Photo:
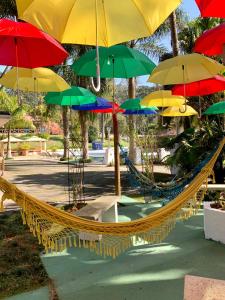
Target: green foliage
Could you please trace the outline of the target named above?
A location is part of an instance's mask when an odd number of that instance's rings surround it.
[[[26,142],[22,143],[17,147],[21,150],[30,150],[31,149],[31,145],[28,143],[24,143]]]
[[[92,142],[97,140],[98,138],[98,132],[97,128],[93,126],[89,126],[88,131],[88,138],[89,142]]]
[[[195,42],[198,37],[201,36],[204,31],[215,27],[223,22],[222,19],[214,18],[197,18],[187,23],[185,27],[179,32],[178,36],[180,44],[180,47],[183,53],[192,53]]]
[[[186,130],[182,133],[168,142],[166,146],[171,149],[175,146],[175,151],[173,155],[166,160],[166,164],[174,166],[178,166],[185,172],[192,170],[205,156],[207,152],[211,152],[215,145],[217,145],[219,141],[223,136],[223,132],[215,121],[209,123],[206,121],[202,123],[200,128],[190,128]]]
[[[50,136],[50,134],[46,133],[39,133],[38,135],[39,137],[44,139],[49,140]]]

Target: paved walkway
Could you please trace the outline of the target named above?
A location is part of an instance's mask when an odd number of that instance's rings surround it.
[[[62,253],[43,256],[42,260],[49,275],[55,282],[60,300],[70,300],[74,299],[85,300],[98,300],[102,299],[109,300],[134,300],[138,299],[145,300],[183,300],[184,275],[188,274],[225,280],[225,246],[216,242],[205,240],[203,228],[203,215],[199,214],[188,221],[178,223],[175,229],[163,243],[152,245],[137,246],[127,251],[115,260],[109,258],[105,259],[90,252],[86,249],[70,249]],[[53,161],[35,160],[26,161],[16,160],[7,162],[5,177],[20,188],[44,201],[64,201],[68,199],[66,190],[67,180],[67,166]],[[113,168],[102,166],[87,166],[85,170],[85,190],[87,197],[93,198],[103,194],[113,194],[114,178]],[[151,204],[136,204],[119,208],[119,220],[133,219],[143,217],[151,211]],[[124,179],[125,167],[122,167],[122,182]]]
[[[4,178],[17,185],[21,189],[35,197],[44,201],[53,202],[68,202],[69,198],[68,193],[68,168],[67,164],[62,164],[52,160],[48,160],[38,157],[35,160],[30,157],[24,159],[22,158],[6,161],[6,170],[4,174]],[[84,191],[85,200],[93,199],[104,194],[105,195],[109,195],[114,193],[114,167],[110,167],[103,165],[95,165],[87,164],[85,167],[84,182],[85,186]],[[131,193],[132,189],[126,181],[126,166],[121,166],[121,174],[123,193],[127,195]],[[156,172],[164,172],[169,173],[167,168],[159,166],[154,168]],[[8,207],[14,208],[14,203],[8,199],[5,203]]]
[[[114,260],[109,258],[104,259],[100,256],[98,256],[86,249],[70,249],[61,253],[45,255],[42,260],[50,277],[54,280],[58,295],[60,300],[71,300],[75,299],[84,300],[138,300],[183,300],[184,276],[188,274],[225,280],[225,245],[204,239],[203,222],[203,216],[201,212],[198,216],[193,217],[189,220],[184,222],[178,222],[175,229],[163,243],[151,245],[136,246],[127,251]],[[119,207],[120,218],[128,217],[135,218],[144,216],[149,212],[149,208],[145,205],[136,205],[127,207]]]

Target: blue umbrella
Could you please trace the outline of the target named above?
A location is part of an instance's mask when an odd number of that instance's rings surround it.
[[[154,115],[158,113],[154,110],[147,109],[143,109],[141,110],[127,110],[124,112],[122,113],[125,115]]]
[[[100,109],[105,109],[112,108],[112,104],[107,100],[106,99],[97,97],[95,102],[93,103],[81,105],[73,105],[72,108],[73,110],[82,111],[86,111]]]

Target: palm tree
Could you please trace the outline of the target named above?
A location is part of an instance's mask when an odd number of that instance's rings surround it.
[[[223,19],[213,18],[197,18],[187,23],[185,27],[178,33],[178,36],[180,44],[181,51],[186,54],[191,53],[192,53],[193,48],[196,40],[204,31],[212,28],[222,23],[223,23]]]

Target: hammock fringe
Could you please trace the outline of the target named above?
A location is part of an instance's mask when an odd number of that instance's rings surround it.
[[[104,257],[108,256],[115,258],[123,252],[136,244],[146,244],[159,243],[168,236],[168,235],[175,226],[177,220],[184,220],[196,214],[204,198],[207,188],[207,181],[209,176],[213,174],[213,167],[225,143],[225,138],[223,138],[214,154],[208,162],[183,191],[173,200],[166,205],[156,211],[145,217],[134,221],[119,223],[103,223],[81,218],[58,209],[22,191],[2,177],[0,177],[0,189],[3,193],[0,205],[0,210],[3,210],[3,202],[7,199],[13,199],[21,208],[21,212],[23,223],[28,225],[33,234],[44,247],[46,252],[53,251],[62,251],[67,248],[74,247],[86,248]],[[204,183],[204,188],[201,187]]]

